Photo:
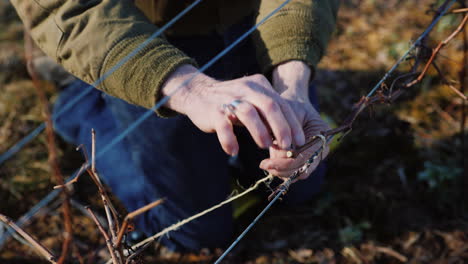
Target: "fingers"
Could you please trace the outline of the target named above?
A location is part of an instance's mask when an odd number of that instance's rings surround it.
[[[217,106],[224,106],[224,112],[220,110],[223,121],[216,119],[215,129],[221,144],[226,153],[232,155],[237,153],[239,147],[232,128],[232,124],[241,123],[245,126],[258,146],[262,148],[267,148],[273,145],[273,138],[275,139],[279,148],[284,149],[290,149],[292,143],[299,145],[303,145],[305,140],[303,129],[295,113],[287,101],[274,91],[268,80],[262,75],[254,75],[239,79],[218,83],[214,89],[212,86],[210,97],[205,100],[209,103],[216,101]],[[208,122],[207,119],[202,112],[197,112],[197,117],[191,117],[191,121],[196,121],[199,127],[207,127],[207,131],[213,128],[213,123]]]
[[[285,159],[279,160],[281,159],[268,159],[261,162],[260,168],[264,169],[273,175],[282,178],[288,178],[292,176],[298,170],[304,167],[305,162],[300,164],[295,161],[293,166],[289,167],[286,167],[283,165],[289,163],[289,161]],[[311,172],[313,172],[320,162],[320,159],[316,159],[311,165],[304,168],[307,169],[300,174],[299,179],[304,179],[309,176]]]
[[[236,107],[236,114],[237,118],[247,129],[258,146],[262,148],[269,148],[272,144],[272,140],[268,129],[259,115],[255,107],[248,102],[244,101]]]
[[[283,171],[272,168],[268,169],[263,169],[272,175],[278,177],[283,178],[287,178],[292,176],[296,170],[285,170]]]
[[[288,158],[288,154],[289,150],[285,150],[281,149],[275,144],[271,146],[269,150],[270,154],[270,158]],[[289,157],[290,159],[290,156]]]
[[[233,156],[237,155],[239,151],[239,147],[237,139],[233,131],[233,126],[231,122],[222,115],[219,115],[216,123],[216,127],[215,127],[218,139],[223,149],[228,155]]]
[[[289,122],[290,123],[291,133],[293,138],[293,142],[296,146],[300,146],[304,144],[305,144],[305,137],[303,129],[296,115],[289,104],[287,103],[281,105],[281,107],[286,118]]]
[[[259,112],[265,120],[272,132],[274,137],[279,145],[282,149],[289,149],[292,143],[291,130],[289,123],[283,113],[279,104],[272,99],[268,97],[264,96],[258,94],[257,96],[252,96],[251,101],[255,105]]]
[[[301,126],[287,102],[274,92],[272,86],[265,77],[261,75],[254,75],[249,77],[248,78],[247,85],[249,89],[246,90],[247,94],[246,98],[258,109],[258,111],[262,116],[271,130],[280,147],[284,149],[289,149],[293,141],[292,137],[297,138],[300,143],[304,137]]]
[[[316,168],[319,164],[328,154],[329,150],[328,146],[325,146],[324,150],[320,153],[318,153],[319,156],[308,166],[304,167],[304,164],[315,154],[317,150],[317,146],[313,146],[307,150],[303,152],[296,158],[288,158],[283,156],[284,152],[280,152],[276,150],[272,153],[271,158],[263,160],[260,164],[260,168],[265,170],[274,175],[279,177],[286,178],[292,176],[297,170],[302,169],[306,169],[300,175],[299,179],[304,179],[308,177]]]
[[[281,171],[283,172],[294,171],[300,168],[306,162],[301,160],[290,158],[270,158],[263,160],[260,164],[260,168],[269,171]]]

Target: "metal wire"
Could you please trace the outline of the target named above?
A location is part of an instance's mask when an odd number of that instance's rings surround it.
[[[450,8],[454,4],[456,0],[452,0],[447,6],[423,33],[409,49],[393,66],[384,76],[378,83],[368,94],[366,97],[370,97],[382,84],[401,63],[408,55],[421,41],[432,30],[435,25],[440,19]],[[269,203],[261,212],[249,225],[236,239],[222,255],[218,258],[214,264],[219,264],[227,255],[253,227],[260,219],[271,207],[287,190],[291,182],[291,177],[285,182],[287,187],[280,189],[274,197]],[[318,156],[317,151],[311,158],[308,162],[313,162],[314,158]],[[333,135],[327,139],[327,143],[331,142]],[[296,178],[300,174],[294,173]]]
[[[225,257],[240,241],[253,227],[260,219],[270,208],[279,198],[283,195],[284,191],[280,191],[282,192],[279,192],[260,213],[249,225],[237,238],[222,255],[218,258],[214,264],[217,264],[221,262]]]
[[[0,156],[0,165],[20,150],[28,143],[31,141],[39,134],[43,131],[46,125],[46,123],[44,122],[17,143],[5,152]]]
[[[150,116],[152,116],[154,111],[158,109],[163,105],[181,88],[189,83],[197,76],[202,73],[208,68],[225,55],[240,42],[255,30],[268,19],[277,12],[285,5],[292,0],[286,0],[286,1],[240,37],[201,68],[195,74],[176,89],[170,94],[161,100],[152,108],[146,112],[118,136],[114,139],[98,153],[96,158],[99,158],[130,133],[140,124]],[[431,24],[409,49],[392,67],[368,94],[367,97],[370,97],[405,59],[408,55],[433,28],[440,19],[449,9],[455,2],[457,0],[452,0],[443,11]],[[280,191],[262,211],[231,245],[215,263],[216,264],[221,262],[224,258],[239,242],[271,207],[284,193],[284,191]],[[148,38],[141,46],[131,53],[115,66],[107,73],[102,76],[98,81],[102,82],[106,78],[138,52],[151,41]],[[6,153],[13,153],[5,159],[4,155],[0,156],[0,164],[10,157],[20,149],[15,145]],[[191,9],[187,8],[176,17],[182,16]],[[41,126],[32,131],[37,134]],[[193,9],[194,4],[202,1],[199,0],[195,2],[191,6]],[[70,103],[70,107],[79,100]],[[56,192],[52,192],[47,196],[49,197]],[[162,33],[164,27],[159,30]],[[23,138],[19,143],[25,141]],[[66,111],[65,108],[60,114]],[[31,138],[29,134],[26,138]],[[154,36],[156,33],[149,38]],[[64,108],[68,106],[67,104]]]
[[[169,99],[183,87],[190,83],[193,79],[202,73],[230,51],[238,44],[248,36],[267,20],[277,12],[288,3],[292,0],[286,0],[282,4],[270,13],[232,43],[222,51],[204,65],[194,74],[190,78],[185,81],[170,94],[161,99],[156,105],[149,110],[144,113],[141,117],[136,120],[126,129],[118,136],[115,138],[97,154],[97,158],[101,156],[105,153],[112,147],[123,139],[127,135],[130,133],[139,125],[150,116],[154,115],[154,111],[155,111],[168,102]]]
[[[85,88],[85,90],[66,104],[53,118],[54,121],[77,103],[93,89],[129,60],[145,47],[153,40],[175,23],[203,0],[197,0],[188,6],[176,16],[154,33],[134,50],[122,59],[107,72],[92,84]],[[44,122],[0,156],[0,165],[10,158],[45,129],[46,123]],[[39,209],[45,206],[57,196],[61,191],[55,190],[51,192],[17,221],[16,224],[20,227],[36,214]],[[10,227],[0,238],[0,249],[6,240],[14,230]]]
[[[156,105],[147,111],[140,117],[136,120],[96,154],[96,160],[102,156],[114,146],[122,140],[127,135],[133,131],[145,120],[149,117],[154,115],[154,111],[155,111],[165,104],[176,92],[189,83],[197,76],[202,73],[230,51],[238,44],[242,41],[264,23],[272,16],[288,3],[292,0],[285,0],[280,6],[275,9],[246,32],[238,38],[222,51],[204,65],[194,74],[188,79],[184,82],[178,87],[170,94],[161,99]],[[29,211],[23,218],[27,220],[31,218],[36,212]],[[51,196],[56,197],[59,192],[52,191],[47,197],[49,202]],[[66,181],[68,182],[73,179],[77,176],[78,170]],[[42,201],[40,203],[43,207],[47,204]],[[3,241],[6,239],[4,238],[0,238],[0,241]],[[2,245],[0,242],[0,246]],[[201,0],[197,1],[200,2]]]
[[[374,87],[367,95],[366,97],[368,98],[374,94],[381,86],[384,82],[397,68],[406,58],[410,53],[411,51],[417,47],[420,43],[430,32],[438,22],[447,12],[456,1],[457,0],[451,0],[451,1],[446,7],[432,22],[428,27],[420,36],[400,58]]]
[[[160,35],[171,26],[197,5],[204,0],[197,0],[191,4],[158,30],[155,32],[147,39],[121,60],[109,70],[105,73],[97,80],[93,83],[87,86],[82,93],[78,95],[70,101],[53,117],[53,122],[58,118],[64,113],[76,104],[85,96],[92,90],[99,85],[118,69],[132,58],[139,52],[147,46],[153,40]],[[20,150],[28,143],[34,139],[38,134],[44,130],[45,126],[45,122],[44,122],[30,133],[0,156],[0,165],[10,158]]]

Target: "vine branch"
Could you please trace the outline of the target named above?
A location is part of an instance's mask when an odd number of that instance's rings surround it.
[[[55,264],[57,263],[56,258],[49,250],[25,231],[14,223],[10,218],[2,214],[0,214],[0,221],[1,221],[6,224],[12,228],[26,240],[31,244],[34,249],[35,249],[51,263]]]

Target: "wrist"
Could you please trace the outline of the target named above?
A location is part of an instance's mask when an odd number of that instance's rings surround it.
[[[169,76],[161,88],[161,92],[163,96],[170,96],[170,99],[166,102],[165,107],[169,108],[173,110],[182,114],[186,114],[187,113],[186,109],[188,100],[188,98],[195,94],[198,88],[203,87],[209,86],[216,81],[208,76],[202,73],[198,73],[198,69],[191,65],[187,64],[179,67],[172,73]]]
[[[287,91],[288,93],[295,94],[301,97],[307,98],[308,94],[309,84],[311,76],[311,70],[309,66],[303,62],[296,60],[291,61],[278,65],[273,71],[272,76],[273,86],[277,92],[281,94]]]

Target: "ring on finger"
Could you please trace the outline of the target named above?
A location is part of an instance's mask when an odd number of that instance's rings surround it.
[[[235,112],[236,112],[237,106],[242,103],[242,101],[238,99],[234,100],[231,103],[222,105],[222,108],[224,112],[231,121],[236,120],[238,119]]]

